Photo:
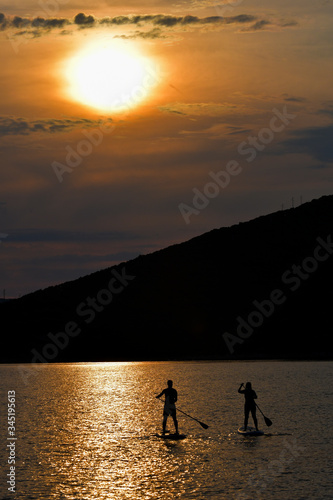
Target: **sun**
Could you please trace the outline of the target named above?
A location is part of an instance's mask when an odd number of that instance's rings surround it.
[[[158,76],[151,59],[141,54],[138,49],[116,42],[103,43],[99,42],[90,43],[76,53],[65,62],[64,69],[67,89],[67,93],[71,99],[79,102],[83,105],[105,112],[121,112],[137,106],[148,98],[153,88],[158,82]]]

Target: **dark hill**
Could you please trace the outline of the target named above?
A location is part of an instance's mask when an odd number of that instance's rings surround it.
[[[296,359],[332,359],[332,318],[333,244],[333,196],[326,196],[296,208],[278,212],[227,228],[217,229],[185,242],[58,286],[48,288],[0,305],[1,323],[9,326],[1,337],[1,362],[31,362],[38,352],[47,361],[80,361],[162,359]],[[227,347],[225,332],[235,335],[239,324],[244,321],[248,324],[237,331],[242,336],[228,337],[231,348]],[[117,270],[122,278],[115,278],[111,271]],[[66,330],[70,334],[52,336]],[[109,282],[112,289],[112,293],[107,291]]]

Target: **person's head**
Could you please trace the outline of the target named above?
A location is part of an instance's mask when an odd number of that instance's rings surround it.
[[[168,387],[171,388],[173,384],[173,381],[172,380],[168,380],[167,383]]]
[[[252,387],[251,382],[247,382],[245,388],[249,390],[253,388]]]

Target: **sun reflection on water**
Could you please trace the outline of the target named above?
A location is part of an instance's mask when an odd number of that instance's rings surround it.
[[[47,365],[41,368],[29,385],[18,384],[18,406],[20,413],[20,454],[17,467],[20,472],[20,500],[48,500],[52,499],[81,500],[165,500],[169,499],[194,500],[223,500],[236,497],[236,493],[247,490],[249,477],[256,472],[264,457],[266,462],[274,460],[281,449],[282,439],[246,439],[235,432],[242,419],[242,405],[235,388],[235,365],[188,363],[119,363],[87,364],[71,365]],[[180,431],[187,434],[187,440],[167,443],[156,437],[155,433],[161,431],[163,407],[155,398],[170,377],[170,369],[179,393],[179,405],[192,414],[198,415],[209,424],[209,429],[203,429],[195,422],[179,414]],[[261,372],[262,381],[267,375],[267,366],[261,368],[258,363],[254,368]],[[281,498],[272,491],[264,500],[277,500]],[[224,396],[222,406],[220,396],[222,391]],[[10,380],[16,379],[11,370]],[[267,395],[272,387],[266,387]],[[0,490],[0,498],[5,497]]]

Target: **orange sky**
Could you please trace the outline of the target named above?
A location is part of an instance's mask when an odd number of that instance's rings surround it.
[[[37,3],[27,0],[23,7],[21,2],[0,3],[1,46],[0,115],[1,148],[0,217],[0,283],[9,295],[15,296],[77,277],[222,226],[226,226],[290,206],[322,195],[331,194],[332,168],[331,138],[333,105],[332,92],[332,4],[323,0],[314,6],[310,1],[281,2],[237,1],[220,3],[208,0],[169,2],[100,2],[97,10],[93,2],[61,0]],[[90,41],[111,45],[121,40],[125,46],[134,48],[150,59],[156,73],[156,84],[143,104],[127,108],[122,114],[93,109],[68,97],[62,64]],[[196,193],[207,191],[211,176],[225,170],[229,161],[238,162],[239,173],[231,175],[229,182],[199,208],[194,205]],[[70,171],[64,173],[60,183],[53,167],[55,163],[67,166],[68,151],[77,151],[91,133],[102,140]],[[113,127],[113,131],[95,132],[105,123]]]

